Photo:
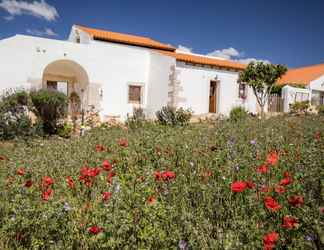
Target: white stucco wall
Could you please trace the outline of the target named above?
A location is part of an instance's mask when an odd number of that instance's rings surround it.
[[[143,85],[144,89],[148,89],[149,76],[150,70],[157,63],[151,62],[151,52],[147,49],[123,45],[93,41],[89,44],[78,44],[66,41],[62,41],[19,35],[7,40],[1,41],[0,46],[0,51],[1,55],[0,60],[0,71],[2,78],[1,89],[11,88],[20,86],[31,87],[39,87],[42,83],[43,73],[46,66],[58,60],[70,60],[79,64],[87,72],[89,80],[89,94],[95,102],[100,104],[100,110],[103,117],[108,116],[120,116],[121,119],[125,119],[128,113],[132,113],[133,109],[133,104],[128,104],[128,85],[132,83],[139,83]],[[152,75],[153,78],[160,78],[161,80],[159,84],[168,77],[159,76],[156,72],[156,76]],[[145,91],[144,102],[143,104],[145,108],[148,92]],[[103,96],[101,98],[98,91],[102,89]],[[168,70],[163,70],[162,75]],[[153,57],[153,61],[158,60]]]
[[[233,107],[241,106],[245,107],[247,111],[254,113],[256,112],[256,101],[252,89],[248,89],[248,98],[243,102],[238,96],[238,90],[239,86],[237,82],[239,74],[238,72],[225,71],[211,68],[188,65],[182,62],[177,62],[178,79],[180,82],[181,90],[179,93],[180,101],[178,102],[178,106],[186,108],[191,108],[195,114],[205,114],[209,112],[209,95],[210,81],[216,79],[219,81],[219,85],[217,105],[217,113],[225,115],[228,115]]]
[[[150,59],[150,63],[149,76],[147,90],[147,102],[146,111],[150,118],[155,116],[155,112],[168,104],[169,97],[168,96],[170,80],[171,67],[176,65],[176,61],[173,57],[165,56],[156,52],[151,52]]]
[[[309,87],[311,90],[324,91],[324,75],[322,76],[317,79],[313,81],[309,84]]]

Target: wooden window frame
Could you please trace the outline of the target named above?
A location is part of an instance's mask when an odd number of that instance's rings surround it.
[[[238,92],[238,97],[243,100],[246,100],[247,98],[247,90],[248,88],[247,84],[243,83],[239,83]],[[242,89],[243,87],[243,91]]]
[[[140,83],[135,83],[131,82],[127,84],[127,100],[128,104],[135,104],[140,105],[144,103],[143,96],[144,98],[143,92],[144,94],[144,84]],[[140,96],[139,101],[131,100],[130,99],[130,92],[132,87],[140,88]]]

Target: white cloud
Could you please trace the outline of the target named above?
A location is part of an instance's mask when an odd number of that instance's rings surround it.
[[[59,17],[59,15],[55,7],[48,4],[44,0],[29,2],[25,1],[7,0],[2,0],[0,3],[0,8],[1,8],[7,11],[7,12],[11,15],[4,18],[7,20],[11,20],[15,17],[13,16],[25,15],[29,15],[44,19],[48,21],[52,21],[57,20],[55,19]]]
[[[265,60],[253,58],[244,58],[240,59],[234,60],[237,61],[243,64],[248,64],[252,62],[263,62],[268,64],[272,63],[268,60]]]
[[[12,21],[14,18],[14,16],[6,16],[3,18],[7,21]]]
[[[240,54],[243,54],[236,49],[231,47],[229,48],[220,50],[216,50],[207,54],[208,56],[219,57],[229,60],[234,57],[238,57],[242,55]]]
[[[177,50],[181,52],[192,53],[192,50],[194,49],[181,45],[179,45],[177,49]]]
[[[272,63],[268,60],[259,59],[253,58],[243,58],[243,57],[245,53],[234,48],[230,47],[230,48],[218,50],[216,50],[212,52],[207,54],[209,56],[222,58],[228,60],[236,61],[241,63],[244,64],[248,64],[251,62],[257,62]]]
[[[49,28],[45,28],[44,30],[31,29],[27,29],[26,32],[29,34],[39,36],[58,36],[58,34],[53,31],[53,30]]]

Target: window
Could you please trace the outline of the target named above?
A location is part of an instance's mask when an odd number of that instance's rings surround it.
[[[142,102],[142,86],[136,85],[129,85],[128,94],[128,102],[130,103],[141,104]]]
[[[47,89],[50,90],[57,90],[57,82],[55,81],[47,81]]]
[[[247,88],[246,84],[240,83],[239,84],[239,98],[244,99],[248,98],[247,97]]]
[[[49,90],[51,90],[60,92],[66,94],[64,95],[68,95],[68,82],[60,81],[47,81],[46,83],[48,91]]]

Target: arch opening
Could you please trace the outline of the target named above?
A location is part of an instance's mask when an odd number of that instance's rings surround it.
[[[78,113],[88,108],[88,101],[89,78],[87,73],[83,67],[77,63],[73,61],[69,60],[59,60],[51,63],[46,66],[43,72],[42,85],[43,89],[50,89],[62,92],[68,96],[69,100],[69,113],[75,112]],[[71,101],[71,97],[76,95],[79,97],[80,102],[78,106],[74,106],[74,105]],[[77,107],[77,110],[74,109]]]

